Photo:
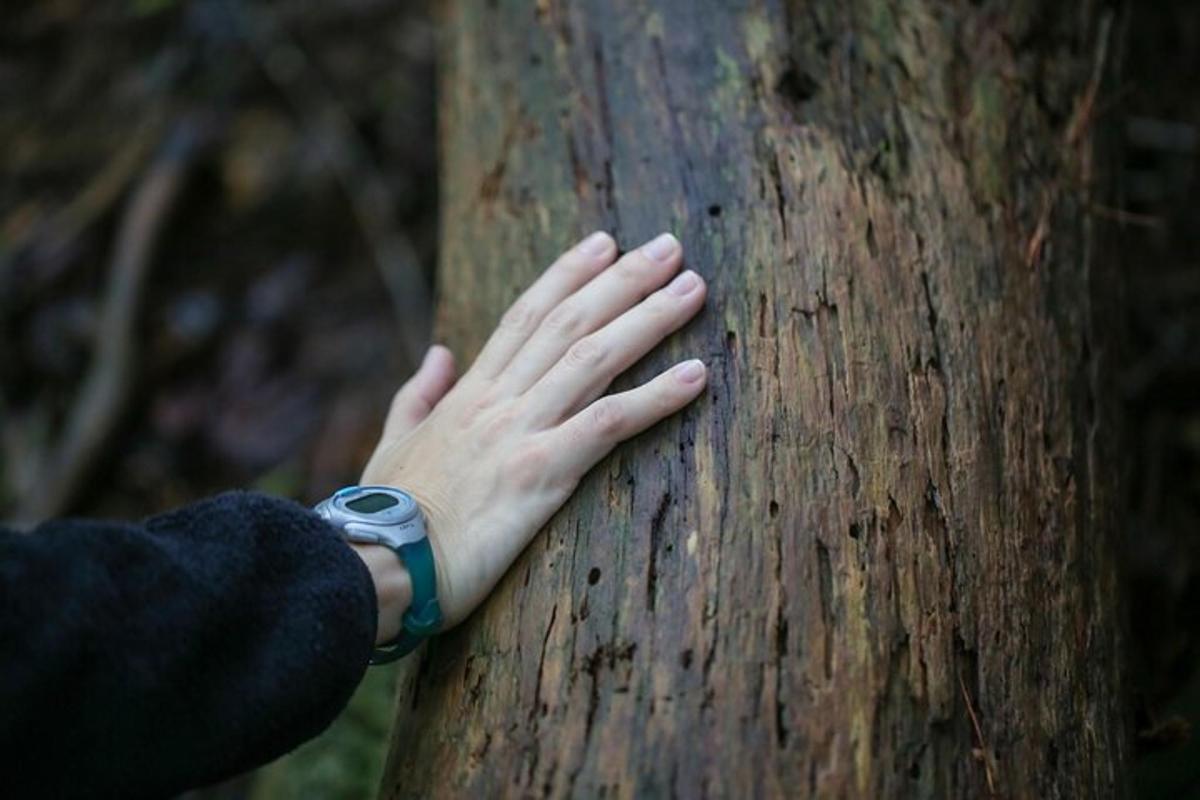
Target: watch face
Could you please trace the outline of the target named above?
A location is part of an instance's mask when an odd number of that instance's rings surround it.
[[[405,492],[389,487],[368,486],[364,487],[349,487],[338,492],[335,496],[336,501],[344,511],[359,517],[369,517],[371,523],[384,525],[397,524],[411,518],[418,510],[415,501]]]
[[[394,496],[380,492],[371,492],[346,502],[346,507],[358,513],[375,513],[400,504]]]

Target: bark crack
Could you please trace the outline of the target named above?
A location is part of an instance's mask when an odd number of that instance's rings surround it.
[[[920,274],[926,308],[926,318],[931,337],[931,342],[934,354],[934,362],[939,370],[944,369],[941,347],[937,329],[939,318],[936,308],[933,302],[930,281],[928,272],[922,270]]]
[[[595,35],[592,41],[592,53],[600,118],[601,135],[608,155],[604,160],[604,186],[605,204],[612,220],[612,233],[620,241],[621,222],[616,197],[613,163],[615,147],[612,125],[611,111],[608,96],[606,68],[602,45]]]
[[[539,715],[544,716],[546,712],[546,704],[542,703],[540,694],[543,678],[547,646],[556,621],[558,603],[554,603],[549,622],[543,636],[536,676],[533,706],[529,712],[529,718],[532,722]]]
[[[646,589],[647,609],[653,615],[656,605],[656,592],[658,572],[657,562],[659,543],[664,522],[671,500],[671,494],[668,490],[662,496],[650,523],[649,534],[649,552]]]
[[[823,634],[824,646],[823,661],[824,673],[827,680],[832,680],[832,635],[834,626],[832,569],[829,549],[823,541],[816,539],[817,550],[818,582],[819,595],[823,625]]]

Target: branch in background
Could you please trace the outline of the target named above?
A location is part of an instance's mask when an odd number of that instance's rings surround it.
[[[1096,116],[1098,94],[1108,61],[1114,15],[1111,11],[1101,14],[1091,77],[1082,94],[1078,99],[1064,137],[1065,159],[1076,166],[1078,185],[1086,190],[1091,185],[1091,161],[1088,136]],[[1059,180],[1054,180],[1046,188],[1043,194],[1041,210],[1033,231],[1026,244],[1024,261],[1027,267],[1034,268],[1040,261],[1042,252],[1050,234],[1052,216],[1063,188]]]
[[[235,29],[271,81],[277,85],[303,124],[321,132],[330,142],[322,150],[327,163],[349,199],[355,217],[383,281],[390,294],[404,352],[411,368],[417,366],[430,342],[432,322],[432,294],[422,272],[412,240],[396,227],[396,202],[392,192],[349,115],[312,65],[303,49],[275,22],[269,11],[258,6],[248,7],[239,0],[227,0],[225,5]]]
[[[37,282],[42,286],[53,280],[66,265],[67,259],[63,259],[81,235],[105,215],[119,199],[152,152],[155,144],[162,137],[163,117],[156,109],[141,123],[124,144],[82,190],[66,204],[0,255],[0,287],[7,282],[13,264],[27,258],[39,263],[60,262],[57,266],[38,275]]]
[[[17,513],[18,520],[31,521],[61,514],[68,509],[97,460],[103,445],[121,416],[134,373],[136,324],[153,250],[164,223],[181,192],[188,169],[208,135],[207,126],[195,117],[186,117],[175,126],[157,158],[151,164],[130,198],[120,225],[96,337],[93,360],[69,414],[62,440],[36,471],[38,482],[23,493],[25,498]]]

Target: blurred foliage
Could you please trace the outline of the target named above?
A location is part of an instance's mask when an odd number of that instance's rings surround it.
[[[111,421],[99,420],[104,445],[91,453],[82,487],[61,510],[98,515],[142,515],[227,487],[244,486],[287,465],[290,495],[309,501],[354,478],[374,442],[388,399],[429,335],[411,324],[428,318],[429,308],[414,309],[404,280],[431,281],[436,241],[432,31],[423,4],[351,0],[336,4],[202,0],[164,4],[145,15],[128,3],[55,0],[7,7],[0,42],[0,329],[0,515],[14,512],[14,501],[60,478],[59,462],[85,374],[97,366],[96,340],[122,255],[121,232],[154,216],[162,225],[137,302],[129,390]],[[187,157],[185,180],[170,206],[138,211],[130,200],[153,178],[182,129],[200,142]]]
[[[1159,0],[1129,5],[1128,45],[1123,58],[1124,88],[1113,104],[1121,137],[1117,203],[1120,213],[1106,215],[1118,225],[1117,254],[1123,267],[1128,345],[1120,380],[1126,427],[1123,451],[1127,494],[1126,550],[1132,671],[1139,757],[1134,772],[1135,795],[1144,798],[1200,797],[1200,740],[1193,729],[1200,721],[1200,496],[1200,332],[1200,114],[1200,98],[1192,82],[1179,80],[1179,76],[1200,74],[1200,6],[1188,0]]]
[[[0,518],[17,514],[34,491],[63,479],[62,456],[89,372],[114,368],[97,345],[125,261],[146,247],[145,274],[130,303],[132,360],[122,392],[111,416],[83,416],[99,432],[98,444],[84,448],[80,488],[69,493],[61,512],[138,518],[226,488],[252,486],[309,503],[356,479],[377,435],[388,403],[428,336],[429,308],[414,308],[410,286],[432,281],[437,227],[432,31],[426,3],[349,0],[327,4],[288,0],[35,0],[6,3],[0,31],[0,424]],[[190,794],[194,798],[363,798],[375,795],[392,708],[393,669],[371,669],[347,710],[326,733],[252,777]],[[152,195],[154,183],[173,162],[185,167],[173,195]]]

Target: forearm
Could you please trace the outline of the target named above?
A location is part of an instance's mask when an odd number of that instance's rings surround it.
[[[0,533],[0,674],[0,752],[16,766],[5,777],[51,795],[160,796],[216,780],[272,759],[322,730],[342,708],[364,672],[375,635],[376,606],[370,573],[334,529],[297,504],[236,492],[136,524],[69,521],[48,524],[31,535]]]

